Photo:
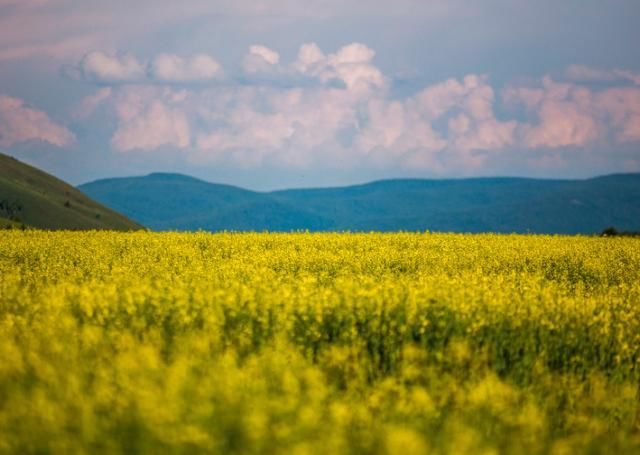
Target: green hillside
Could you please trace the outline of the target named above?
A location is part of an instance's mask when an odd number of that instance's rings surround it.
[[[6,155],[0,153],[0,227],[19,227],[23,224],[28,226],[45,229],[94,229],[133,230],[140,229],[143,227],[124,216],[94,201],[72,186],[44,172]]]
[[[9,219],[8,218],[0,217],[0,229],[24,229],[28,227],[28,226],[23,223],[19,222]]]

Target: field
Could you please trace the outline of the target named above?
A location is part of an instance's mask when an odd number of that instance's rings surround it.
[[[490,453],[638,453],[640,446],[640,240],[628,238],[420,234],[211,234],[12,231],[0,231],[0,452],[29,453],[171,452],[176,453]]]

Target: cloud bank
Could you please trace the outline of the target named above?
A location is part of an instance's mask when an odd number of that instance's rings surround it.
[[[507,103],[523,105],[531,118],[530,123],[524,123],[519,126],[520,143],[528,148],[583,147],[593,143],[602,145],[631,142],[640,140],[640,87],[631,86],[615,87],[594,90],[588,87],[571,83],[557,82],[546,76],[538,87],[527,87],[509,88],[504,91],[504,98]]]
[[[390,89],[391,82],[374,63],[375,51],[362,43],[351,43],[327,54],[315,43],[302,44],[293,62],[283,62],[278,52],[264,45],[251,45],[242,62],[241,84],[230,79],[226,84],[187,85],[194,81],[215,81],[224,70],[211,56],[182,57],[162,54],[143,65],[130,55],[115,57],[100,53],[89,53],[79,65],[88,80],[111,85],[86,98],[78,109],[88,115],[99,105],[105,104],[117,121],[111,140],[112,149],[122,152],[148,151],[163,148],[179,150],[190,162],[207,164],[224,163],[247,167],[270,165],[293,168],[306,168],[316,166],[352,167],[371,166],[382,168],[391,166],[442,173],[453,170],[473,172],[497,157],[538,150],[579,152],[581,148],[640,141],[640,87],[633,86],[633,79],[618,69],[610,82],[623,80],[632,85],[597,87],[576,83],[571,79],[610,77],[578,66],[568,68],[566,81],[557,81],[548,76],[527,85],[508,86],[496,92],[486,75],[472,74],[430,85],[405,98],[393,98]]]
[[[582,82],[592,82],[590,81],[604,82],[629,81],[636,85],[640,85],[640,73],[621,69],[609,69],[595,68],[583,65],[571,64],[565,70],[565,76],[571,80]]]
[[[113,55],[100,51],[93,51],[84,56],[75,69],[77,74],[84,80],[101,84],[132,83],[148,83],[173,84],[201,82],[216,80],[222,75],[221,65],[211,56],[204,54],[197,54],[186,58],[177,55],[164,53],[145,63],[141,63],[136,57],[130,54]]]

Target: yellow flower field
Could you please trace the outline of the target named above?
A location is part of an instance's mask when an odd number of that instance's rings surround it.
[[[640,446],[640,240],[628,238],[423,234],[269,234],[145,233],[5,231],[0,234],[0,453],[102,453],[106,452],[191,453],[440,453],[638,453]]]

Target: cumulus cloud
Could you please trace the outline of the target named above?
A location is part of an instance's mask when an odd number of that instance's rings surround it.
[[[612,134],[617,141],[622,143],[629,142],[640,141],[640,88],[630,87],[622,88],[611,88],[596,94],[594,97],[594,103],[598,110],[603,112],[612,129]]]
[[[326,56],[316,43],[306,43],[300,47],[297,58],[293,65],[294,69],[301,73],[308,74],[318,74],[323,65],[326,60]]]
[[[142,89],[126,88],[117,93],[113,102],[118,122],[118,126],[110,142],[116,151],[150,150],[165,146],[172,146],[179,149],[189,147],[191,140],[190,129],[186,114],[178,105],[185,100],[181,95],[170,90],[159,90],[154,87],[143,87]]]
[[[244,57],[243,67],[246,72],[252,74],[252,73],[267,72],[273,71],[279,62],[280,58],[279,54],[275,51],[265,46],[259,45],[252,45],[249,50],[248,54]]]
[[[52,121],[45,112],[26,106],[24,102],[20,99],[4,95],[0,95],[0,146],[8,147],[18,143],[34,140],[43,141],[61,147],[69,146],[75,139],[74,135],[66,128]]]
[[[341,48],[336,52],[325,56],[321,49],[314,43],[309,43],[302,46],[299,51],[297,60],[291,65],[294,69],[305,75],[316,78],[325,83],[338,80],[342,82],[350,89],[366,89],[383,87],[385,83],[384,77],[378,68],[371,63],[376,53],[364,44],[358,43],[353,43]]]
[[[208,55],[204,54],[199,54],[187,59],[182,58],[176,55],[166,54],[161,54],[154,59],[148,66],[148,75],[151,79],[162,82],[194,82],[210,80],[219,76],[221,72],[221,66],[215,59]]]
[[[537,117],[537,123],[523,123],[519,129],[520,138],[524,146],[530,148],[548,147],[552,148],[572,146],[581,147],[599,138],[602,133],[599,123],[592,108],[592,98],[590,90],[583,87],[570,84],[554,82],[551,78],[545,77],[542,82],[542,86],[538,88],[512,88],[505,91],[506,102],[523,104],[531,115]]]
[[[98,51],[88,53],[80,62],[78,68],[81,77],[89,81],[107,84],[153,82],[170,84],[209,81],[220,77],[222,69],[219,63],[211,56],[204,54],[199,54],[186,58],[171,54],[160,54],[147,63],[142,63],[134,56],[130,54],[113,55]]]
[[[574,146],[581,147],[599,138],[598,124],[592,115],[582,109],[579,103],[574,103],[570,101],[553,101],[545,100],[541,105],[538,111],[540,121],[539,125],[523,127],[523,142],[525,146],[532,148]]]
[[[196,72],[194,60],[163,56],[152,61],[153,71],[146,70],[147,80],[100,89],[81,103],[84,112],[90,112],[102,105],[108,105],[118,121],[111,142],[113,148],[122,152],[168,147],[180,150],[191,163],[223,163],[251,167],[266,165],[306,168],[318,165],[348,167],[369,166],[420,169],[444,173],[452,169],[464,172],[474,172],[493,160],[530,150],[545,150],[540,162],[556,163],[559,158],[548,150],[579,149],[594,144],[620,143],[640,140],[640,89],[634,86],[594,88],[571,82],[559,82],[547,77],[534,84],[506,87],[500,100],[509,108],[524,111],[518,119],[496,116],[496,93],[486,75],[470,74],[460,79],[452,78],[428,86],[405,98],[393,98],[388,81],[374,62],[375,52],[364,44],[353,43],[326,54],[315,42],[301,45],[294,62],[282,62],[277,52],[262,45],[251,46],[243,62],[243,71],[247,78],[242,84],[219,84],[177,87],[173,82],[188,80],[185,72],[215,78],[220,70],[216,64],[204,59]],[[288,84],[272,83],[282,79]]]
[[[119,56],[111,55],[98,51],[94,51],[87,54],[81,61],[79,65],[82,75],[85,79],[97,82],[103,82],[110,83],[139,81],[145,77],[145,69],[132,54],[126,54]]]
[[[503,92],[506,103],[523,105],[533,120],[521,123],[518,128],[519,141],[526,147],[531,148],[583,147],[589,144],[612,140],[619,143],[640,140],[640,88],[632,87],[616,87],[597,90],[571,83],[559,83],[546,76],[539,87],[510,87]]]
[[[319,88],[303,89],[299,88],[285,89],[270,87],[259,89],[249,87],[234,90],[231,94],[225,89],[207,94],[212,98],[208,113],[212,127],[200,133],[197,140],[198,158],[207,161],[215,161],[226,156],[242,164],[259,164],[268,159],[283,164],[296,166],[309,165],[324,154],[325,159],[343,150],[336,137],[341,130],[353,135],[356,127],[358,100],[344,90]]]
[[[341,163],[346,166],[356,166],[366,163],[378,166],[392,165],[440,170],[454,160],[463,168],[477,166],[483,159],[470,151],[501,149],[512,143],[515,122],[500,122],[493,113],[494,94],[484,77],[472,75],[460,81],[454,79],[427,88],[415,96],[402,100],[391,100],[385,90],[371,91],[352,90],[349,86],[340,87],[324,86],[285,88],[274,86],[216,87],[194,93],[149,86],[134,86],[118,88],[111,100],[118,119],[118,126],[111,143],[119,151],[146,150],[164,145],[183,149],[191,160],[208,163],[226,161],[245,166],[256,166],[266,163],[304,168],[319,163]]]
[[[295,85],[301,81],[312,82],[318,85],[341,85],[353,91],[366,91],[385,87],[386,81],[379,69],[372,62],[375,55],[374,51],[362,43],[353,43],[342,47],[334,53],[326,55],[316,43],[306,43],[300,47],[296,60],[289,64],[281,64],[279,53],[263,45],[255,45],[251,46],[243,61],[243,70],[253,83],[279,83],[286,82],[290,85]]]
[[[475,151],[499,151],[514,143],[515,121],[499,121],[493,113],[494,93],[485,76],[469,75],[462,80],[452,79],[427,87],[417,94],[402,101],[392,101],[385,98],[369,105],[368,122],[358,138],[359,146],[380,159],[386,155],[405,163],[409,167],[441,171],[454,165],[459,169],[470,169],[480,167],[489,156]]]

